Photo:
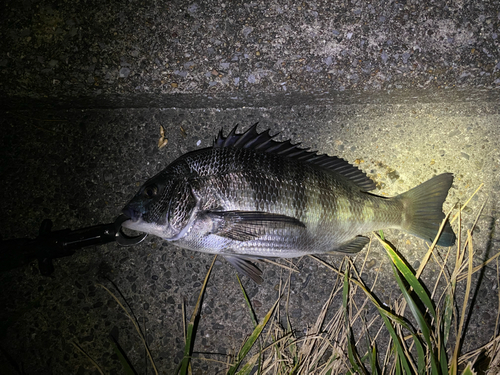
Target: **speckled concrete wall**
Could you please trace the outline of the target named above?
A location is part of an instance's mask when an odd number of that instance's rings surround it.
[[[76,97],[108,94],[191,93],[213,94],[232,92],[302,92],[415,88],[500,87],[500,7],[498,1],[477,2],[463,1],[446,2],[398,1],[365,2],[359,1],[250,1],[206,1],[196,2],[174,1],[7,1],[3,2],[0,30],[0,89],[4,95],[29,97],[62,96]]]

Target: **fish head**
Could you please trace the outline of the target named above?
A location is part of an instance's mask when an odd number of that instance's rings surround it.
[[[122,213],[130,219],[126,221],[121,225],[129,229],[158,236],[166,240],[173,241],[177,239],[186,232],[189,222],[189,220],[196,205],[196,200],[185,180],[178,176],[162,172],[144,183],[136,194],[128,204],[123,208]]]

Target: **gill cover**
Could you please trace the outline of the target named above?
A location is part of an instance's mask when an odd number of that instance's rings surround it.
[[[168,230],[170,233],[163,239],[170,241],[176,241],[188,234],[194,223],[200,210],[201,205],[201,201],[187,182],[182,182],[177,184],[176,188],[173,190],[169,205],[167,212],[166,220],[168,224]]]

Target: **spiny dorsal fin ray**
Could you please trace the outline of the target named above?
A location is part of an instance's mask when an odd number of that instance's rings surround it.
[[[236,148],[248,148],[285,157],[313,165],[339,174],[345,177],[355,184],[364,191],[370,191],[375,189],[375,183],[363,172],[343,159],[335,156],[329,156],[325,154],[318,155],[316,151],[309,151],[309,148],[301,148],[300,143],[296,144],[292,144],[290,140],[281,142],[273,139],[277,134],[271,136],[269,129],[260,133],[257,132],[257,128],[258,122],[241,134],[236,134],[237,124],[225,138],[221,130],[212,147],[219,148],[231,147]]]

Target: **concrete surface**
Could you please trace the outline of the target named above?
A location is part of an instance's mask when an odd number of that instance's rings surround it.
[[[73,97],[111,94],[182,93],[201,93],[209,95],[230,92],[299,92],[396,89],[404,88],[471,87],[499,88],[500,83],[500,65],[499,2],[456,1],[452,2],[392,1],[365,2],[357,1],[250,1],[209,1],[197,2],[175,1],[85,2],[19,1],[7,0],[3,6],[0,45],[1,90],[8,95],[34,98],[69,96]]]
[[[464,215],[464,228],[469,228],[479,215],[474,235],[475,263],[497,253],[499,248],[500,140],[500,3],[349,2],[196,2],[63,3],[6,1],[3,5],[0,32],[1,163],[0,232],[3,238],[35,237],[42,219],[53,219],[54,229],[77,228],[112,221],[143,182],[185,152],[210,145],[218,131],[239,124],[243,130],[259,120],[261,130],[270,128],[285,138],[356,163],[379,183],[378,193],[394,196],[441,172],[453,172],[456,178],[445,205],[445,212],[459,202],[463,203],[481,183],[485,184]],[[55,260],[56,271],[51,278],[41,277],[33,266],[1,274],[1,362],[19,364],[26,374],[98,374],[90,362],[70,344],[76,342],[109,374],[123,372],[107,335],[115,335],[139,373],[151,373],[142,345],[131,324],[114,301],[97,283],[120,291],[133,310],[146,336],[160,372],[170,374],[182,357],[182,304],[186,303],[186,315],[190,315],[212,256],[180,250],[151,236],[141,245],[125,249],[115,244],[85,249],[69,258]],[[210,358],[226,361],[225,355],[235,352],[253,327],[232,268],[221,260],[212,271],[194,350]],[[315,320],[337,276],[310,258],[295,261],[301,272],[292,276],[290,309],[292,326],[300,333]],[[475,277],[474,295],[463,351],[478,348],[492,337],[498,309],[498,282],[494,265]],[[374,290],[383,302],[393,302],[395,284],[383,249],[374,242],[368,257],[370,266],[363,278],[370,287],[381,270]],[[279,266],[263,265],[265,281],[260,287],[242,278],[260,319],[276,300],[279,280],[288,276]],[[416,268],[426,246],[421,240],[390,230],[386,236]],[[196,360],[195,373],[220,373],[224,366],[211,362]],[[436,262],[430,263],[422,278],[431,289],[437,273]],[[158,150],[159,126],[164,126],[169,145]],[[323,259],[338,266],[343,257],[327,256]],[[360,266],[365,250],[354,263]],[[367,319],[375,312],[366,308]],[[336,300],[331,311],[342,303]]]

